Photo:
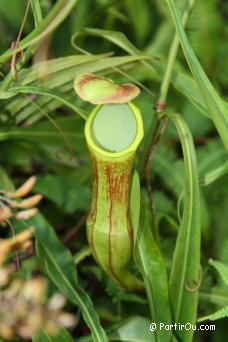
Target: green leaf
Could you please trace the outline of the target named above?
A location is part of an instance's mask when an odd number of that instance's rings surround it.
[[[139,50],[132,44],[122,32],[106,30],[94,28],[84,28],[79,32],[77,32],[72,38],[73,43],[79,36],[87,36],[85,35],[97,36],[105,39],[110,41],[121,48],[122,49],[127,52],[131,55],[139,55],[141,54]]]
[[[199,299],[202,301],[204,301],[215,304],[219,306],[228,306],[228,288],[226,287],[212,287],[214,288],[210,288],[210,290],[206,291],[207,290],[201,291],[200,291],[199,295]]]
[[[76,75],[81,72],[98,68],[98,61],[108,55],[103,53],[102,55],[90,56],[71,56],[61,57],[38,63],[29,68],[23,69],[20,73],[20,78],[17,83],[19,85],[39,85],[42,83],[43,88],[56,91],[59,95],[63,95],[66,100],[74,102],[75,94],[73,90],[73,81]],[[42,117],[41,109],[45,109],[45,113],[52,111],[60,105],[60,102],[54,98],[51,98],[47,96],[39,96],[33,99],[28,102],[29,97],[21,94],[12,99],[9,103],[7,101],[3,111],[12,115],[15,119],[17,123],[22,121],[34,115]]]
[[[150,4],[148,1],[144,0],[140,0],[140,2],[137,0],[128,0],[124,2],[126,7],[128,16],[134,33],[134,37],[136,38],[137,44],[140,47],[144,45],[145,39],[149,32],[151,28]]]
[[[134,241],[134,245],[136,240],[137,234],[139,221],[140,209],[140,181],[139,176],[137,171],[135,170],[133,175],[131,183],[130,202],[130,213],[132,225],[134,234],[133,233]]]
[[[174,321],[183,324],[187,323],[195,324],[196,316],[198,301],[198,294],[197,285],[200,280],[200,206],[200,202],[198,178],[197,164],[194,146],[191,134],[188,127],[182,117],[178,113],[170,116],[178,131],[181,142],[184,157],[185,169],[185,198],[182,221],[181,222],[173,258],[170,279],[170,298],[174,317]],[[177,334],[181,340],[188,341],[192,340],[193,331],[178,331]]]
[[[108,340],[110,341],[141,342],[152,342],[156,341],[155,337],[154,332],[150,331],[150,326],[151,322],[146,318],[139,316],[135,316],[114,324],[108,329],[109,333],[108,336]],[[86,337],[79,338],[79,342],[94,342],[89,336],[84,336]]]
[[[228,155],[220,139],[218,137],[217,139],[213,139],[208,141],[206,144],[201,147],[197,149],[197,155],[199,174],[201,176],[203,176],[208,172],[219,166],[223,165],[227,160]]]
[[[226,148],[228,148],[228,112],[221,99],[203,70],[190,44],[181,22],[174,0],[166,0],[170,10],[177,31],[179,35],[181,45],[190,69],[195,79],[202,94],[216,128]]]
[[[59,206],[61,210],[67,213],[72,213],[78,209],[84,210],[88,210],[90,202],[91,194],[90,189],[72,177],[67,177],[67,179],[64,175],[56,176],[58,175],[45,174],[44,176],[39,176],[33,190],[35,192],[43,194],[46,198],[50,199]]]
[[[206,174],[203,179],[202,182],[203,185],[206,186],[212,183],[221,177],[227,174],[228,174],[228,160],[225,164],[214,169],[207,173]]]
[[[73,338],[72,337],[66,329],[62,328],[57,332],[58,333],[52,334],[48,333],[47,331],[43,329],[39,331],[37,335],[36,335],[32,338],[32,342],[73,342]]]
[[[172,76],[171,81],[174,87],[185,96],[203,113],[208,116],[210,114],[202,96],[199,91],[196,81],[188,75],[178,70],[174,70]],[[84,28],[79,32],[74,35],[73,40],[81,36],[88,35],[100,37],[109,41],[116,45],[131,55],[142,55],[142,52],[134,46],[122,32],[105,30],[101,29],[93,28]],[[166,65],[163,63],[154,59],[149,60],[151,61],[142,60],[143,65],[152,72],[156,71],[160,76],[163,76],[166,68]]]
[[[218,261],[217,261],[210,259],[209,262],[209,264],[213,266],[218,272],[225,283],[227,286],[228,284],[228,266]]]
[[[76,269],[73,262],[73,259],[68,249],[61,243],[56,234],[54,230],[46,220],[41,214],[37,214],[37,215],[31,218],[28,222],[28,224],[36,227],[35,233],[38,243],[39,248],[44,248],[45,252],[45,256],[46,257],[42,256],[48,269],[48,271],[52,273],[52,266],[58,270],[58,267],[61,267],[61,274],[58,276],[69,282],[73,287],[76,282]],[[62,282],[60,282],[57,286],[59,289]],[[37,255],[41,257],[40,253]],[[48,266],[51,266],[50,270]]]
[[[194,8],[189,21],[188,28],[189,39],[195,52],[205,69],[206,70],[210,71],[213,65],[218,62],[219,54],[222,57],[218,50],[218,37],[220,36],[221,30],[223,23],[223,19],[220,11],[215,0],[203,0],[199,1],[195,1]],[[216,67],[213,71],[213,78],[216,74]],[[222,66],[219,62],[219,66],[222,70]]]
[[[166,146],[160,145],[156,150],[153,156],[152,160],[150,164],[150,172],[153,173],[155,172],[171,190],[175,195],[178,198],[184,189],[184,166],[182,160],[178,159],[176,154],[173,150]]]
[[[96,66],[93,62],[97,62],[102,59],[110,55],[106,53],[107,54],[91,55],[73,55],[55,58],[37,63],[28,68],[24,69],[20,72],[20,78],[18,81],[19,84],[25,86],[40,80],[48,82],[51,77],[53,83],[52,87],[57,87],[61,85],[61,80],[63,84],[70,80],[64,79],[64,75],[68,75],[73,82],[75,75],[82,73],[84,67],[87,71],[90,65],[92,69]],[[54,83],[52,78],[56,81]]]
[[[226,307],[225,307],[221,309],[210,315],[205,316],[198,319],[198,322],[201,322],[207,320],[213,321],[216,320],[223,318],[228,317],[228,306]]]
[[[31,83],[33,87],[37,82],[39,86],[42,81],[43,92],[46,89],[53,90],[57,96],[57,94],[72,104],[77,98],[73,89],[73,82],[76,75],[85,72],[100,72],[113,67],[124,65],[128,63],[133,63],[146,58],[145,56],[129,56],[105,58],[108,55],[89,56],[85,55],[81,56],[70,56],[61,58],[57,58],[46,62],[39,63],[21,72],[19,83],[24,86]],[[43,116],[40,108],[45,110],[45,112],[49,112],[59,107],[61,103],[59,98],[48,96],[40,96],[32,100],[28,104],[28,96],[21,96],[14,97],[9,104],[7,101],[4,110],[6,113],[10,112],[12,116],[16,116],[16,121],[19,122],[23,121],[32,115]],[[86,118],[87,113],[75,106],[74,109],[81,113]],[[0,98],[10,96],[7,92],[0,93]]]
[[[71,117],[67,117],[55,119],[55,125],[51,122],[44,121],[40,123],[25,127],[14,127],[0,130],[0,141],[9,140],[9,139],[16,140],[29,141],[38,145],[43,144],[51,146],[59,147],[67,149],[71,151],[72,149],[80,153],[84,153],[86,150],[86,146],[84,136],[83,134],[84,122],[75,116]]]
[[[199,91],[196,81],[189,75],[187,73],[180,71],[174,69],[173,72],[171,79],[172,84],[176,89],[178,91],[190,100],[193,105],[200,110],[200,112],[204,114],[205,116],[210,117],[210,114],[206,105],[204,99]]]
[[[137,317],[132,317],[124,321],[117,327],[115,332],[109,335],[109,341],[116,341],[137,342],[151,342],[156,341],[154,334],[154,332],[150,331],[150,324],[151,322],[147,319],[143,317],[135,316]]]
[[[31,8],[33,13],[35,25],[36,26],[41,22],[43,17],[42,14],[41,4],[38,2],[34,0],[32,0],[31,3]]]
[[[1,24],[6,24],[10,31],[11,30],[17,30],[19,26],[20,28],[21,22],[21,17],[23,12],[21,11],[25,11],[26,7],[26,3],[21,3],[16,0],[12,0],[6,4],[8,5],[6,6],[5,0],[0,0],[0,10]],[[33,26],[32,20],[30,20],[30,16],[28,16],[23,29],[24,34],[27,34],[32,30]],[[1,39],[1,44],[3,43],[4,39]],[[5,42],[4,46],[7,43]]]
[[[15,190],[13,183],[6,171],[5,169],[0,166],[0,189],[7,190],[7,191],[11,191]]]
[[[76,284],[76,273],[73,259],[66,247],[64,247],[57,237],[54,231],[47,221],[43,218],[42,214],[38,214],[27,222],[36,227],[35,234],[37,241],[37,249],[38,257],[44,260],[46,270],[50,278],[60,291],[73,303],[81,308],[84,319],[91,331],[94,341],[102,342],[107,340],[104,330],[101,328],[98,316],[94,310],[92,302],[88,295]]]
[[[171,324],[171,317],[169,300],[168,279],[164,260],[152,234],[150,216],[149,212],[144,202],[141,202],[141,207],[139,227],[136,242],[134,253],[134,257],[139,269],[143,276],[145,286],[149,304],[150,306],[152,322],[159,323]],[[155,334],[159,341],[170,341],[172,336],[171,331],[162,330],[156,329]]]
[[[36,27],[31,33],[21,40],[18,47],[17,52],[24,50],[27,47],[39,42],[46,37],[52,33],[70,13],[75,5],[77,4],[78,0],[67,0],[69,1],[62,0],[58,0],[55,4],[52,9],[48,14]],[[8,61],[14,52],[10,47],[5,53],[0,56],[0,63],[4,63]]]
[[[91,255],[91,250],[89,246],[84,246],[86,247],[81,248],[73,257],[74,262],[76,266],[83,260],[87,257]]]
[[[48,96],[57,100],[71,109],[76,113],[80,115],[85,121],[87,117],[82,110],[81,110],[76,106],[59,95],[52,91],[44,88],[33,86],[17,86],[12,88],[11,88],[7,91],[0,94],[0,98],[3,99],[11,98],[12,97],[19,93],[34,94],[36,94]]]

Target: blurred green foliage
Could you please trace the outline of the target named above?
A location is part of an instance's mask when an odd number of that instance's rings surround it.
[[[64,330],[56,337],[49,337],[54,341],[106,341],[106,333],[110,341],[169,341],[171,336],[162,337],[149,331],[149,324],[159,316],[158,322],[169,317],[168,311],[163,315],[154,295],[163,297],[168,281],[162,289],[163,279],[169,278],[172,267],[173,254],[186,200],[184,193],[186,182],[190,182],[185,173],[186,162],[183,158],[180,137],[172,121],[170,121],[153,154],[149,169],[159,231],[160,242],[159,248],[151,235],[151,219],[144,166],[145,151],[152,134],[151,126],[157,115],[153,108],[157,101],[175,31],[167,1],[135,0],[82,0],[74,1],[34,0],[23,29],[22,40],[35,29],[34,17],[41,12],[44,19],[55,7],[61,4],[55,29],[41,40],[25,48],[23,58],[15,66],[18,70],[18,80],[14,83],[11,78],[10,60],[1,64],[0,105],[0,189],[7,190],[18,187],[33,174],[38,177],[32,192],[44,194],[44,198],[39,205],[40,213],[31,220],[37,229],[35,254],[21,266],[28,279],[37,273],[47,274],[50,296],[59,289],[68,299],[67,308],[78,317],[77,327],[68,332]],[[84,120],[72,108],[79,108],[83,116],[87,116],[93,107],[76,96],[73,86],[74,77],[83,72],[90,72],[113,79],[116,83],[132,82],[142,86],[141,95],[133,102],[141,109],[145,131],[145,137],[139,151],[136,163],[140,170],[143,220],[147,233],[138,244],[135,259],[131,266],[136,275],[141,272],[150,289],[147,293],[134,294],[119,288],[109,280],[88,252],[83,254],[87,245],[85,229],[85,220],[90,206],[92,177],[90,163],[83,132]],[[228,257],[228,201],[227,152],[211,119],[211,114],[197,84],[188,67],[183,51],[180,47],[175,61],[171,83],[166,100],[168,117],[171,113],[180,113],[194,142],[198,171],[192,175],[199,178],[200,192],[200,206],[194,207],[193,215],[199,215],[201,222],[201,252],[200,259],[202,277],[199,289],[198,317],[203,324],[216,324],[216,331],[195,331],[194,341],[226,341],[226,321],[228,301],[227,273]],[[221,0],[204,0],[196,2],[186,27],[186,32],[192,47],[202,67],[219,95],[223,107],[227,109],[225,102],[227,86],[227,29],[226,25],[227,5]],[[3,55],[17,38],[27,5],[27,0],[0,0],[0,49]],[[17,91],[13,93],[13,87],[42,87],[45,95]],[[30,222],[11,220],[16,233],[28,227]],[[72,104],[71,108],[48,94],[48,89]],[[187,5],[187,1],[175,1],[181,14]],[[0,234],[3,239],[11,234],[5,227],[1,227]],[[32,340],[46,341],[42,331]],[[77,284],[74,262],[81,252],[80,261],[77,265]],[[138,254],[141,247],[142,251],[141,260]],[[13,277],[21,277],[20,273],[15,273]],[[53,20],[46,24],[50,29]],[[1,206],[6,204],[0,197]],[[151,316],[151,305],[155,308]],[[222,129],[228,133],[227,126]],[[123,36],[113,31],[120,31]],[[93,336],[91,340],[89,328]]]

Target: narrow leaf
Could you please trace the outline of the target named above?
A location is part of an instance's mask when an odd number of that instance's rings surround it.
[[[59,147],[67,149],[71,152],[73,150],[83,154],[86,150],[86,146],[85,141],[83,134],[84,122],[74,115],[70,117],[64,117],[55,119],[55,125],[51,122],[43,121],[39,123],[28,126],[23,126],[7,128],[0,130],[0,141],[9,140],[9,139],[16,140],[30,141],[31,142],[39,145],[43,144],[43,145]]]
[[[68,213],[72,213],[76,210],[79,209],[87,211],[88,210],[91,198],[90,188],[82,184],[76,179],[72,177],[67,177],[59,175],[45,174],[46,175],[39,176],[35,185],[33,189],[34,192],[43,194],[47,198],[53,201],[63,211]]]
[[[109,341],[136,342],[152,342],[156,341],[155,335],[153,331],[150,331],[150,327],[151,321],[146,318],[139,316],[134,316],[127,319],[117,323],[113,324],[108,330],[109,331],[108,338]],[[88,335],[83,337],[79,338],[78,342],[94,342]]]
[[[169,300],[168,281],[165,263],[158,247],[152,234],[150,217],[149,212],[144,202],[141,202],[141,207],[139,227],[136,242],[134,254],[135,260],[143,277],[151,313],[152,322],[159,324],[162,323],[171,324],[171,317]],[[170,331],[157,329],[155,332],[156,338],[160,341],[170,341],[172,337],[172,332]]]
[[[221,177],[227,174],[228,172],[228,162],[225,163],[225,164],[214,169],[207,173],[206,174],[202,180],[201,184],[205,186],[209,185],[214,182]]]
[[[136,170],[135,170],[133,175],[131,184],[130,201],[130,212],[131,220],[133,228],[134,236],[133,235],[134,241],[134,245],[136,240],[137,234],[139,221],[140,207],[140,181],[139,176]]]
[[[185,200],[182,220],[180,226],[174,253],[170,278],[170,293],[172,309],[174,316],[174,321],[184,324],[189,323],[194,324],[196,320],[196,316],[198,301],[198,290],[200,279],[200,202],[198,178],[197,164],[194,146],[191,134],[187,125],[179,114],[169,115],[178,130],[184,156],[185,170]],[[177,333],[180,339],[186,341],[191,341],[193,331],[178,331]]]
[[[225,287],[214,287],[211,289],[207,291],[200,291],[199,295],[199,299],[202,301],[204,301],[215,304],[219,306],[228,306],[228,290],[227,286]]]
[[[150,331],[150,324],[151,322],[147,319],[142,317],[136,316],[137,317],[132,317],[122,322],[121,323],[118,327],[115,332],[109,335],[109,341],[116,341],[137,342],[152,342],[156,341],[155,339],[154,332]]]
[[[217,261],[210,259],[209,262],[209,264],[213,266],[219,273],[221,277],[227,286],[228,284],[228,266],[218,261]]]
[[[223,308],[210,315],[208,315],[198,319],[198,322],[200,322],[208,320],[212,321],[227,317],[228,317],[228,306],[227,306]]]
[[[71,341],[73,342],[73,339],[67,330],[63,328],[61,328],[57,333],[51,334],[47,332],[47,331],[43,329],[38,332],[32,339],[32,342],[71,342]]]
[[[173,75],[171,81],[174,87],[181,93],[185,96],[189,98],[192,103],[205,115],[210,116],[207,106],[204,101],[204,98],[198,90],[198,87],[196,82],[193,78],[186,74],[178,70],[174,70]],[[90,35],[99,37],[107,40],[111,42],[119,47],[131,55],[136,56],[142,55],[142,52],[134,46],[122,32],[106,30],[94,28],[85,28],[76,34],[75,34],[73,39],[75,39],[79,36]],[[153,72],[156,71],[161,76],[163,76],[166,68],[165,64],[155,59],[145,60],[145,56],[141,61],[147,69]],[[227,108],[223,102],[223,107]]]
[[[204,99],[216,128],[226,148],[228,148],[228,112],[221,99],[208,78],[201,66],[190,44],[180,19],[174,0],[166,0],[170,10],[176,29],[179,34],[180,42],[187,61],[190,69],[196,81]]]
[[[70,102],[65,99],[61,96],[50,90],[39,87],[33,86],[17,86],[12,88],[11,88],[6,92],[0,94],[0,98],[3,99],[7,99],[12,97],[19,93],[34,94],[44,95],[53,98],[57,99],[57,100],[71,109],[76,113],[86,120],[87,117],[82,110],[81,110],[76,106]]]
[[[94,310],[92,302],[88,295],[77,285],[76,280],[75,266],[74,265],[73,260],[67,248],[63,246],[57,237],[54,231],[47,221],[43,217],[40,213],[28,221],[36,227],[35,233],[37,240],[37,251],[40,258],[44,260],[45,266],[48,274],[51,279],[63,294],[73,303],[80,307],[82,311],[84,319],[91,331],[94,341],[100,342],[107,341],[107,339],[104,330],[101,328],[98,316]]]

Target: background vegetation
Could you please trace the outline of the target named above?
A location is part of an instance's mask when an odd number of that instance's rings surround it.
[[[225,25],[227,6],[224,1],[212,0],[191,1],[125,0],[52,0],[0,0],[1,57],[0,110],[0,265],[0,335],[5,342],[8,338],[19,341],[31,338],[35,341],[104,341],[108,340],[123,341],[170,341],[173,333],[179,341],[192,341],[192,333],[179,332],[149,331],[150,322],[194,322],[197,309],[197,320],[205,324],[215,324],[216,331],[195,331],[194,341],[224,341],[227,335],[226,318],[228,311],[227,167],[227,106],[225,100],[227,85],[227,30]],[[86,117],[93,106],[78,99],[73,88],[74,77],[83,72],[95,73],[112,79],[118,83],[131,82],[141,86],[141,95],[133,102],[142,110],[145,132],[136,163],[141,181],[141,210],[132,271],[144,278],[146,293],[132,293],[118,287],[107,277],[91,256],[86,240],[85,223],[91,200],[91,169],[83,131]],[[44,198],[38,197],[23,203],[22,194],[13,192],[32,176],[37,176],[36,182],[30,184],[23,195],[42,194]],[[133,186],[131,203],[137,217],[139,200],[137,188]],[[12,241],[12,230],[17,234],[25,230],[28,234]],[[58,290],[66,297],[55,297]],[[166,109],[156,103],[167,102]],[[179,17],[186,26],[185,32]],[[32,233],[28,227],[36,227]]]

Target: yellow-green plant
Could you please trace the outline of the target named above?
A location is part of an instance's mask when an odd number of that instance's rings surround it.
[[[152,342],[199,341],[209,338],[213,341],[226,340],[226,321],[210,322],[228,316],[228,245],[225,214],[227,201],[226,186],[228,133],[227,108],[224,98],[227,80],[224,37],[226,33],[224,22],[225,8],[214,0],[116,1],[38,0],[1,0],[0,15],[1,38],[0,75],[0,257],[1,268],[0,342],[11,337],[21,341],[30,337],[33,342],[51,340],[67,341],[76,340],[103,342],[111,340]],[[77,322],[76,329],[69,331],[61,327],[56,335],[49,330],[51,305],[55,306],[59,327],[59,301],[51,295],[58,289],[67,299],[67,306]],[[37,272],[45,276],[49,290],[45,302],[39,291]],[[31,240],[18,244],[21,230],[30,235],[30,227],[36,227],[34,231],[35,249]],[[134,101],[142,112],[145,138],[140,142],[143,134],[140,113],[131,102],[139,93],[139,88],[129,83],[120,85],[128,80],[141,87],[142,95]],[[9,239],[9,226],[16,236]],[[136,293],[131,292],[142,287],[146,290]],[[73,82],[76,76],[75,87],[79,96],[74,93]],[[85,336],[89,327],[92,336]],[[92,253],[98,263],[89,258]],[[43,195],[44,200],[35,208]],[[86,101],[96,105],[93,109]],[[86,239],[86,217],[88,244]],[[200,328],[202,322],[208,325]],[[5,250],[11,246],[9,254]]]
[[[143,125],[140,110],[128,100],[136,96],[139,92],[138,88],[130,84],[121,86],[117,85],[106,79],[90,74],[84,74],[75,79],[75,89],[85,100],[89,100],[94,103],[108,103],[96,106],[87,119],[85,127],[85,135],[93,168],[93,185],[91,209],[87,221],[87,233],[88,241],[97,262],[114,281],[120,285],[129,289],[143,289],[143,283],[132,275],[127,269],[127,265],[132,255],[133,249],[133,230],[130,215],[130,210],[129,199],[132,170],[137,149],[143,137]]]

